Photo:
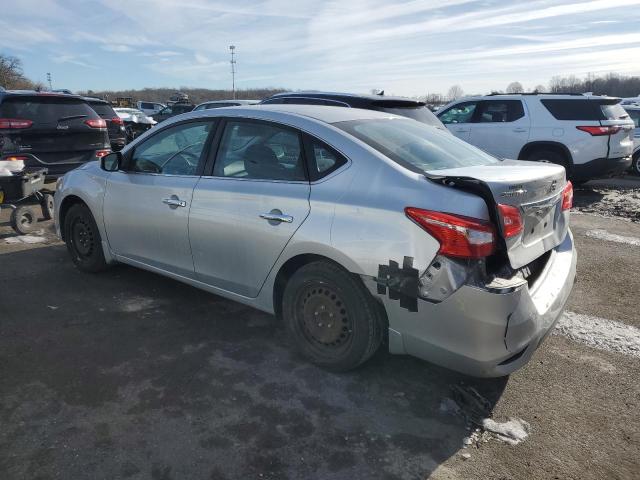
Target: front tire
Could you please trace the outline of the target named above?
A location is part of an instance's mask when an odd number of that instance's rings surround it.
[[[314,364],[333,371],[346,371],[355,368],[370,358],[377,350],[382,340],[384,321],[383,311],[363,285],[349,273],[338,266],[324,261],[318,261],[303,266],[292,275],[285,288],[282,307],[283,317],[288,331],[300,353]]]
[[[102,271],[108,268],[102,248],[102,244],[100,234],[97,226],[92,214],[87,206],[83,204],[76,204],[71,206],[64,219],[64,236],[68,252],[77,268],[84,272],[94,273]]]

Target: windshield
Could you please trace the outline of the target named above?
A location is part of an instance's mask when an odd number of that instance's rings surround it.
[[[392,108],[384,107],[378,109],[378,110],[393,114],[410,118],[420,122],[446,130],[446,128],[440,120],[426,107],[404,107]]]
[[[411,120],[393,118],[391,119],[357,120],[334,123],[335,126],[354,136],[394,161],[413,171],[426,172],[426,171],[498,163],[498,159],[447,133]]]

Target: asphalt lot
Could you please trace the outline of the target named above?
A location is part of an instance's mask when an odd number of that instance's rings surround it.
[[[18,242],[8,224],[8,211],[0,215],[0,479],[310,479],[314,478],[357,479],[634,479],[640,471],[640,357],[593,347],[560,334],[550,336],[527,366],[507,379],[477,380],[413,359],[380,352],[360,370],[338,376],[310,366],[290,351],[282,326],[271,316],[144,271],[120,265],[101,275],[78,273],[67,256],[65,248],[53,235],[51,222],[43,222],[34,244]],[[598,194],[605,184],[575,192],[580,211],[571,218],[579,253],[578,280],[568,306],[570,312],[640,327],[637,302],[640,262],[634,240],[640,239],[640,223],[615,217],[621,210],[598,207],[607,196]],[[515,418],[530,424],[529,437],[514,446],[492,435],[474,433],[480,419],[488,417],[500,422]],[[634,179],[625,195],[634,195]]]

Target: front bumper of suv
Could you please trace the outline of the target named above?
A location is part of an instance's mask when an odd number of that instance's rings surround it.
[[[471,375],[481,377],[494,377],[508,375],[527,363],[537,348],[551,331],[562,312],[573,287],[576,271],[576,253],[571,232],[568,232],[564,241],[552,251],[538,278],[530,285],[526,284],[508,293],[499,293],[475,286],[465,285],[439,304],[419,299],[417,313],[401,307],[399,302],[381,296],[389,321],[389,349],[391,353],[408,354]]]
[[[572,180],[581,181],[585,181],[593,179],[612,177],[623,173],[630,168],[632,159],[630,155],[629,157],[611,158],[599,158],[580,164],[575,164],[572,166],[571,175]]]

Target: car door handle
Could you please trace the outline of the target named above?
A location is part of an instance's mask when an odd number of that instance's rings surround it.
[[[525,128],[515,128],[514,127],[513,132],[518,133],[523,133],[527,131],[527,129]]]
[[[292,223],[293,221],[293,217],[289,215],[273,213],[269,212],[271,213],[263,213],[258,216],[261,218],[267,220],[271,222],[277,222]]]
[[[186,201],[179,200],[179,199],[175,197],[170,197],[172,198],[165,198],[161,201],[165,204],[174,207],[186,207]]]

